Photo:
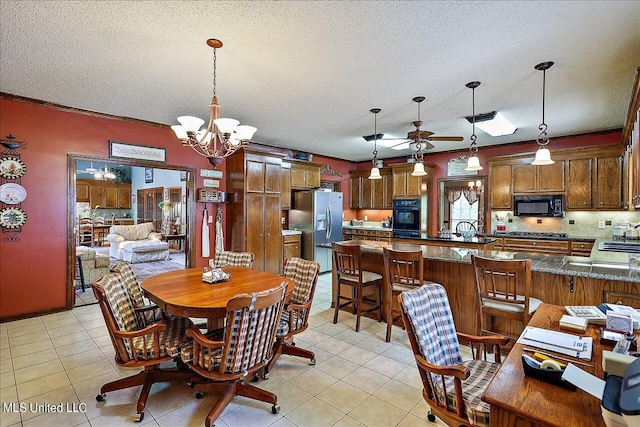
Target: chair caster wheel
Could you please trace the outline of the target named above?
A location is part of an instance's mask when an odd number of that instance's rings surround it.
[[[434,415],[430,413],[427,416],[428,421],[433,422],[431,423],[435,423],[436,419],[435,415]]]
[[[265,380],[269,379],[270,375],[270,373],[268,372],[263,372],[262,377]]]
[[[251,382],[258,382],[260,378],[258,374],[256,374],[252,377]]]
[[[97,402],[101,402],[106,399],[106,394],[99,394],[97,395],[96,396],[96,400]]]
[[[134,417],[134,422],[141,422],[144,418],[144,412],[139,412],[141,413],[137,413]]]
[[[271,409],[273,414],[276,414],[280,412],[280,408],[281,409],[279,404],[274,404]]]
[[[314,358],[315,359],[311,359],[310,364],[311,365],[316,365],[316,359]]]
[[[195,398],[197,399],[201,399],[203,397],[203,393],[199,391],[195,393]]]

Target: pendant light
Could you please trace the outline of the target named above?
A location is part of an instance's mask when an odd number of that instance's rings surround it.
[[[545,103],[546,81],[546,70],[553,66],[555,62],[549,61],[535,65],[535,69],[539,71],[543,71],[543,86],[542,109],[542,122],[539,126],[540,133],[537,138],[538,149],[535,155],[534,161],[530,164],[537,165],[548,165],[556,163],[551,158],[550,153],[547,147],[549,140],[547,136],[547,126],[545,122]]]
[[[373,157],[372,162],[373,164],[369,178],[370,179],[382,179],[378,166],[377,151],[377,136],[378,138],[377,129],[377,114],[382,110],[379,108],[374,108],[369,111],[374,114],[374,146]]]
[[[420,129],[422,122],[420,119],[420,104],[424,101],[425,97],[423,96],[419,96],[412,99],[412,100],[417,103],[418,109],[418,120],[411,123],[416,127],[415,134],[415,142],[416,152],[414,156],[415,160],[414,168],[411,174],[413,176],[426,176],[427,174],[424,168],[423,159],[421,140],[421,135],[422,133]]]
[[[467,171],[476,171],[484,169],[480,164],[479,159],[477,156],[477,152],[478,150],[476,140],[477,138],[475,134],[475,124],[476,120],[475,111],[475,89],[482,83],[478,81],[473,81],[466,84],[466,87],[472,89],[472,134],[470,138],[471,142],[469,149],[470,153],[467,165],[464,170]]]

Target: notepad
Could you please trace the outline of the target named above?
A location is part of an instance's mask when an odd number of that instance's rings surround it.
[[[527,326],[516,343],[540,348],[582,359],[591,359],[593,346],[593,338],[589,337],[582,337],[566,333]]]

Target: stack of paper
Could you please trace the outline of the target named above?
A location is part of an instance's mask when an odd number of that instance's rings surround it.
[[[527,326],[516,343],[540,348],[582,359],[591,359],[593,346],[593,339],[590,337],[580,337],[575,335],[528,326]]]

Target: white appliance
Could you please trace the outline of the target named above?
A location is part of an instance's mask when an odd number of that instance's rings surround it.
[[[342,240],[342,228],[343,194],[339,192],[319,191],[306,191],[293,193],[293,206],[289,213],[289,228],[302,231],[302,258],[316,261],[320,263],[320,273],[332,270],[332,251],[330,247],[317,247],[320,245]]]

